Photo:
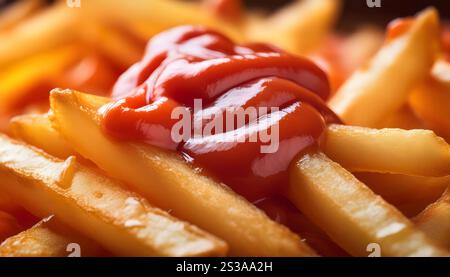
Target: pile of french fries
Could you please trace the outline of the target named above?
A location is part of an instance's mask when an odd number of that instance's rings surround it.
[[[0,13],[0,184],[0,257],[58,257],[71,255],[71,245],[78,245],[81,256],[332,256],[340,255],[369,256],[369,245],[378,244],[382,256],[450,256],[450,52],[449,33],[440,21],[437,9],[429,8],[417,14],[411,27],[395,38],[384,41],[383,30],[373,26],[362,26],[352,33],[340,34],[333,30],[342,6],[339,0],[299,0],[269,16],[256,11],[243,11],[243,18],[233,21],[212,13],[204,3],[169,0],[116,0],[113,4],[106,0],[81,1],[81,8],[69,8],[63,0],[50,5],[40,0],[16,1]],[[291,163],[289,184],[283,195],[297,210],[289,219],[301,228],[288,228],[222,184],[187,165],[179,154],[136,142],[116,141],[101,130],[98,108],[113,100],[107,97],[115,81],[125,69],[140,59],[148,39],[159,32],[180,24],[203,24],[219,30],[239,42],[261,41],[271,43],[295,54],[307,56],[317,62],[329,75],[333,90],[329,105],[347,125],[329,125],[323,153],[308,153]]]

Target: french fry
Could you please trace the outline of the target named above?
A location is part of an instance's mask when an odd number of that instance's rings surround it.
[[[75,151],[68,145],[59,133],[52,128],[48,115],[44,114],[32,114],[28,115],[24,115],[15,117],[11,119],[10,128],[11,133],[17,138],[27,143],[43,150],[49,154],[62,159],[65,159],[72,155],[76,155]]]
[[[450,176],[440,177],[408,176],[409,175],[389,174],[361,172],[359,173],[354,173],[355,176],[377,194],[383,197],[386,201],[395,206],[407,216],[410,217],[414,216],[423,211],[425,207],[436,201],[450,184]]]
[[[80,12],[75,9],[71,9],[64,3],[59,3],[39,13],[16,26],[13,31],[0,34],[0,68],[4,68],[7,65],[18,60],[37,54],[43,51],[47,51],[74,41],[77,36],[75,31],[79,29],[80,19]],[[44,66],[40,66],[39,69],[45,68]]]
[[[0,211],[0,242],[11,236],[16,234],[22,230],[21,226],[19,224],[15,218],[11,215],[1,210]]]
[[[428,207],[413,220],[419,227],[422,230],[431,238],[445,246],[450,249],[450,186],[448,188],[440,199]]]
[[[447,86],[445,83],[431,77],[430,77],[414,90],[409,99],[409,103],[416,115],[420,118],[431,128],[444,136],[450,141],[450,86]],[[449,71],[449,77],[450,75],[450,69]]]
[[[224,255],[226,250],[226,243],[202,231],[196,227],[173,218],[167,213],[151,206],[145,200],[122,188],[121,184],[79,164],[73,156],[64,161],[57,159],[29,146],[14,141],[4,135],[0,135],[0,189],[9,193],[13,199],[35,215],[41,217],[53,214],[64,224],[93,239],[112,252],[118,255],[133,256],[193,256]]]
[[[379,123],[382,119],[398,110],[407,100],[409,93],[414,86],[427,75],[431,68],[438,50],[439,38],[439,20],[437,10],[430,8],[418,15],[410,29],[402,35],[385,44],[368,65],[355,72],[342,86],[329,102],[330,107],[348,124],[367,127],[372,127]]]
[[[440,177],[450,175],[450,146],[441,138],[435,135],[433,131],[425,130],[378,129],[339,125],[329,125],[327,133],[327,139],[324,148],[324,152],[333,160],[337,162],[351,172],[372,172],[427,176]]]
[[[416,129],[426,129],[424,122],[417,117],[409,106],[410,105],[405,105],[394,113],[390,115],[383,119],[380,123],[376,124],[376,128],[398,128],[407,130]]]
[[[154,147],[131,143],[115,141],[103,133],[99,124],[99,117],[96,110],[111,100],[108,99],[66,90],[67,91],[53,90],[50,97],[53,114],[51,119],[55,127],[78,153],[91,160],[110,175],[120,180],[125,180],[135,190],[158,206],[163,208],[172,210],[175,215],[188,221],[224,239],[230,246],[230,254],[236,256],[310,256],[315,254],[311,249],[285,227],[270,220],[264,213],[230,190],[218,183],[194,170],[176,153],[168,152]],[[79,130],[83,130],[83,136],[79,136]]]
[[[9,30],[20,22],[24,20],[31,15],[44,6],[44,0],[29,0],[27,1],[18,1],[14,3],[9,7],[0,11],[0,32],[4,32],[5,30]]]
[[[382,46],[383,42],[383,32],[374,26],[364,26],[361,27],[347,38],[343,46],[343,53],[341,53],[343,63],[345,68],[351,72],[352,72],[367,63],[377,52]]]
[[[196,24],[208,26],[224,33],[236,41],[243,41],[241,32],[235,26],[219,19],[205,9],[203,9],[199,3],[192,3],[180,1],[168,0],[135,0],[132,2],[125,0],[115,0],[113,5],[107,0],[91,0],[83,3],[83,11],[88,15],[99,18],[105,22],[116,20],[126,26],[138,26],[142,36],[145,40],[154,35],[164,30],[175,26],[189,24]]]
[[[51,216],[41,221],[34,226],[20,233],[5,240],[0,246],[0,257],[66,257],[72,254],[71,244],[76,244],[79,249],[74,249],[74,251],[79,251],[79,253],[75,253],[75,255],[80,255],[80,257],[87,257],[102,256],[108,253],[94,242],[66,228],[59,227],[55,229],[56,224],[50,221],[56,221]],[[60,229],[65,229],[63,234]]]
[[[132,41],[112,28],[108,29],[100,24],[91,24],[90,28],[81,33],[80,35],[83,41],[92,46],[99,49],[103,55],[105,55],[108,59],[121,68],[126,69],[138,61],[142,57],[144,48],[142,45],[137,45]]]
[[[17,205],[11,200],[9,196],[4,193],[0,193],[0,211],[9,212],[16,210]]]
[[[304,54],[310,51],[320,43],[330,31],[340,11],[340,0],[306,0],[304,1],[297,1],[275,13],[274,15],[268,18],[260,18],[250,22],[246,32],[249,41],[259,41],[274,44],[281,48],[296,54]]]
[[[450,90],[450,60],[442,58],[439,58],[435,63],[432,69],[431,76],[436,80],[447,88],[447,90]]]
[[[34,92],[29,90],[45,82],[51,77],[59,74],[78,59],[81,57],[82,52],[80,48],[76,46],[67,46],[60,49],[42,53],[26,59],[3,71],[0,71],[0,111],[7,111],[12,108],[17,101],[31,93]]]
[[[13,217],[14,217],[15,221],[19,223],[19,225],[25,227],[29,227],[33,225],[37,222],[37,219],[23,208],[8,195],[4,192],[0,190],[0,212],[3,212],[8,214]],[[1,238],[0,241],[1,243]]]
[[[370,243],[376,243],[380,246],[381,256],[448,256],[450,253],[443,248],[436,244],[414,226],[411,222],[392,206],[388,204],[338,164],[332,161],[323,154],[306,154],[296,162],[291,170],[291,180],[287,195],[296,206],[311,220],[325,231],[334,241],[351,254],[357,256],[366,256],[371,253],[365,251]]]

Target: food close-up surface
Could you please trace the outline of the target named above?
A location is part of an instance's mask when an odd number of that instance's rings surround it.
[[[21,0],[0,2],[0,257],[450,257],[450,20],[450,3],[443,1],[414,1],[410,4],[389,4],[385,1],[306,0],[282,1],[195,0],[74,0],[70,1]]]

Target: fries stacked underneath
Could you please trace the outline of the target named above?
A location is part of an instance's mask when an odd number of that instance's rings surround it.
[[[372,245],[379,247],[381,256],[450,256],[450,65],[448,49],[437,11],[432,8],[422,11],[404,28],[382,41],[378,28],[364,28],[345,36],[332,33],[331,28],[339,14],[340,0],[310,0],[298,1],[269,17],[243,10],[239,19],[234,20],[208,10],[208,5],[175,1],[117,1],[117,5],[110,5],[102,0],[92,0],[80,9],[69,9],[63,0],[50,6],[38,0],[21,2],[0,13],[0,124],[4,133],[0,136],[0,257],[112,256],[368,256]],[[328,126],[323,152],[311,152],[297,158],[290,166],[288,186],[281,196],[290,208],[260,209],[223,184],[189,165],[179,154],[137,142],[117,140],[107,135],[101,127],[99,109],[112,100],[107,96],[119,75],[142,56],[146,39],[167,28],[185,23],[209,25],[239,41],[267,41],[296,54],[308,56],[322,66],[329,75],[335,92],[328,104],[347,125],[336,124]]]

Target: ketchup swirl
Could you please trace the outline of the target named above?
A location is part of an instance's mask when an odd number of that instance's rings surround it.
[[[119,78],[111,95],[118,100],[102,108],[104,129],[110,134],[121,139],[142,141],[156,146],[179,151],[249,200],[256,200],[276,194],[287,181],[289,164],[297,155],[320,146],[323,141],[327,124],[340,122],[338,117],[324,104],[330,90],[326,74],[313,63],[305,59],[293,56],[269,45],[263,44],[237,45],[223,35],[200,26],[183,26],[169,30],[154,37],[149,43],[143,60],[133,66]],[[192,121],[208,121],[207,114],[222,114],[229,108],[279,108],[266,114],[258,114],[258,122],[246,119],[244,128],[233,121],[231,129],[218,131],[207,137],[194,137],[181,142],[174,142],[171,137],[171,130],[178,121],[171,118],[172,111],[180,106],[192,112],[195,100],[202,100],[204,111],[193,115]],[[271,153],[261,153],[262,142],[235,142],[237,137],[246,138],[259,134],[275,124],[279,128],[278,150]]]

